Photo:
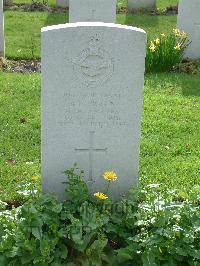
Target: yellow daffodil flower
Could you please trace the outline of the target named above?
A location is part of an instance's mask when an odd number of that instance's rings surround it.
[[[179,43],[173,48],[176,50],[181,50],[181,45]]]
[[[180,32],[181,33],[179,29],[173,29],[173,34],[174,32],[175,36],[180,36]]]
[[[154,41],[156,45],[159,45],[160,43],[160,39],[158,38],[157,37]]]
[[[106,171],[106,173],[105,171],[103,175],[104,179],[105,179],[109,181],[114,181],[118,178],[115,172],[113,171]]]
[[[185,31],[181,31],[178,29],[173,29],[173,33],[174,31],[175,36],[179,37],[186,38],[188,37],[187,33],[183,32]]]
[[[183,38],[187,38],[188,37],[187,32],[186,34],[183,30],[181,33],[181,37]]]
[[[108,198],[109,197],[104,194],[105,193],[98,192],[93,194],[95,195],[94,196],[101,200],[104,200]]]
[[[156,48],[157,47],[153,44],[152,46],[152,43],[149,47],[149,48],[151,52],[155,52]]]

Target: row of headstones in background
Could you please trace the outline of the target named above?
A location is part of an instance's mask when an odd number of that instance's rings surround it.
[[[189,34],[189,36],[191,40],[192,41],[190,45],[187,49],[185,55],[185,57],[187,57],[195,59],[200,58],[200,0],[179,0],[179,5],[177,23],[177,28],[178,28]]]
[[[145,9],[152,9],[156,7],[156,0],[129,0],[128,3],[128,8],[129,10],[140,9],[144,8]],[[70,3],[70,8],[74,6],[78,7],[76,11],[79,12],[80,6],[84,4],[86,7],[90,7],[90,5],[88,5],[88,3],[93,5],[97,4],[95,0],[94,1],[90,0],[57,0],[57,6],[61,7],[65,7],[69,8],[69,1]],[[103,4],[106,4],[106,2],[113,2],[111,1],[103,1],[103,0],[101,1],[105,3]],[[106,12],[106,8],[103,8],[104,12]],[[114,2],[116,2],[115,0]]]
[[[4,22],[3,7],[3,0],[0,0],[0,57],[3,56],[4,58],[4,48],[5,50],[4,45]]]
[[[44,192],[54,192],[61,198],[64,189],[63,182],[66,178],[63,172],[66,168],[71,168],[75,161],[83,171],[91,192],[103,191],[106,184],[102,177],[104,170],[114,170],[120,178],[112,184],[110,192],[113,198],[118,198],[127,192],[131,185],[137,184],[138,172],[142,96],[144,77],[146,33],[142,30],[128,26],[99,22],[79,22],[47,27],[42,29],[42,175]],[[102,6],[101,1],[90,0],[96,2],[95,9],[100,11],[93,13],[93,20],[113,21],[113,8],[108,4],[109,10]],[[92,7],[87,6],[89,14]],[[77,13],[81,8],[77,6]],[[108,16],[103,16],[104,11]],[[77,14],[77,18],[81,17]]]
[[[69,18],[69,22],[93,21],[113,22],[113,24],[116,20],[116,0],[70,0]],[[69,7],[69,0],[57,0],[57,5],[61,7]]]

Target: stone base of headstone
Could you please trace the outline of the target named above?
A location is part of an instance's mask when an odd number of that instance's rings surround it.
[[[130,11],[145,10],[145,9],[147,10],[151,10],[156,8],[156,0],[128,0],[128,10]]]
[[[56,0],[57,7],[69,8],[69,0]]]

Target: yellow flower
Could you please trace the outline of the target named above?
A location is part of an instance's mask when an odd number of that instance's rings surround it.
[[[33,181],[37,181],[39,178],[39,176],[32,176],[31,179]]]
[[[153,44],[152,43],[149,47],[149,48],[151,52],[155,52],[156,48],[157,47]]]
[[[180,36],[180,30],[178,29],[173,29],[173,34],[174,32],[175,36]]]
[[[161,37],[165,37],[166,36],[163,32],[161,35]]]
[[[181,37],[186,38],[188,37],[188,34],[183,31],[179,34],[181,34]]]
[[[186,38],[188,37],[187,33],[183,32],[185,31],[181,31],[178,29],[173,29],[173,33],[174,31],[175,36],[179,37]]]
[[[176,50],[181,50],[181,45],[179,43],[173,48]]]
[[[109,181],[114,181],[118,178],[115,172],[113,171],[106,171],[106,173],[105,171],[103,175],[104,179],[105,179]]]
[[[108,198],[109,197],[104,194],[105,193],[98,192],[93,194],[95,195],[94,196],[98,198],[99,199],[104,200]]]
[[[160,39],[158,38],[154,40],[155,44],[158,45],[160,44]]]

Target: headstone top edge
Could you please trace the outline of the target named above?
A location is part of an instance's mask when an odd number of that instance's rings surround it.
[[[50,26],[45,27],[41,28],[41,33],[46,32],[61,29],[73,28],[84,27],[102,27],[113,28],[124,29],[132,31],[139,32],[146,35],[146,33],[143,29],[135,27],[124,25],[112,23],[96,22],[79,22],[75,23],[69,23],[56,25]]]

